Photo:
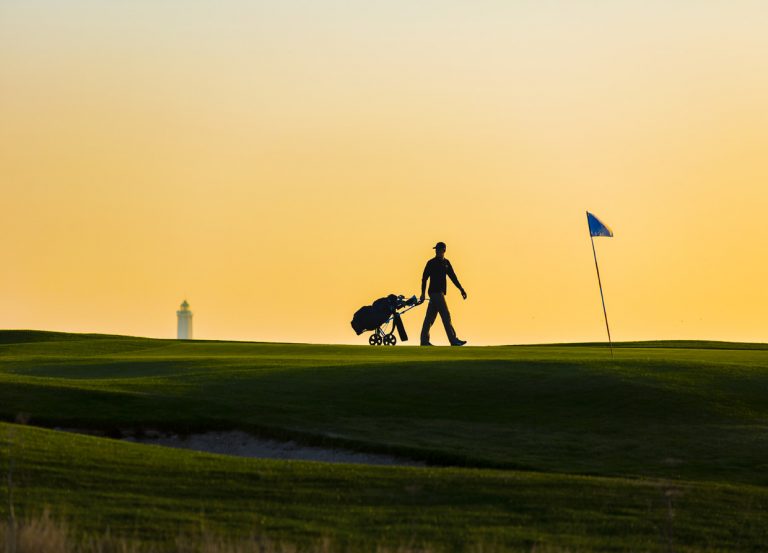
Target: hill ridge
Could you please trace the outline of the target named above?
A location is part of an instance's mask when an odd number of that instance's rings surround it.
[[[128,335],[100,333],[81,333],[32,329],[0,329],[0,345],[61,341],[111,339],[142,340],[166,342],[177,342],[172,338],[158,338]],[[613,343],[614,349],[631,348],[651,348],[746,350],[768,350],[768,343],[754,342],[739,342],[715,340],[669,339],[654,340],[622,341]],[[474,346],[483,348],[538,347],[607,347],[607,342],[554,342],[552,343],[515,344],[502,344],[486,346]],[[299,342],[272,342],[241,340],[196,339],[183,342],[258,344],[263,344],[342,347],[350,344],[318,344]]]

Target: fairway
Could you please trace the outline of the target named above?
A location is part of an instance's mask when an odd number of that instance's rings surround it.
[[[367,537],[390,544],[425,543],[456,550],[475,542],[529,550],[536,543],[580,550],[667,550],[670,531],[681,550],[759,549],[768,540],[765,489],[768,448],[768,349],[761,345],[690,343],[621,344],[612,358],[603,346],[576,345],[469,348],[395,348],[223,342],[184,342],[111,336],[8,331],[0,333],[0,416],[9,422],[21,415],[33,425],[97,430],[116,437],[155,428],[182,432],[239,429],[259,435],[401,455],[431,463],[431,468],[374,467],[241,459],[138,445],[12,425],[0,426],[2,466],[7,467],[8,451],[15,450],[20,469],[19,508],[28,511],[50,503],[88,532],[104,527],[158,541],[201,522],[226,533],[246,533],[256,528],[272,536],[305,541],[326,536],[359,547]],[[93,500],[105,506],[101,519],[86,516]]]
[[[431,551],[463,551],[479,544],[479,550],[527,551],[549,545],[553,551],[668,551],[671,543],[675,551],[724,550],[738,542],[740,551],[761,551],[768,536],[768,491],[761,487],[689,482],[649,481],[474,469],[377,467],[288,461],[252,460],[159,448],[0,423],[0,468],[7,470],[9,453],[13,456],[18,487],[14,496],[18,515],[34,514],[46,505],[73,521],[82,532],[99,534],[109,527],[110,532],[152,543],[171,541],[180,533],[195,533],[201,529],[233,537],[255,533],[300,544],[328,538],[336,547],[368,552],[376,546],[426,546]],[[7,515],[4,495],[0,513]]]
[[[185,342],[116,337],[7,332],[0,335],[0,416],[10,421],[23,412],[33,424],[103,430],[109,432],[156,428],[190,432],[218,429],[240,429],[276,437],[299,437],[305,441],[343,444],[362,450],[398,453],[439,464],[509,468],[594,475],[673,478],[767,484],[768,445],[768,349],[708,347],[704,344],[677,344],[696,347],[618,347],[612,360],[605,347],[545,346],[433,349],[208,342]]]

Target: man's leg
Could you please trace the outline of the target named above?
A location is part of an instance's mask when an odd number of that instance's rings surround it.
[[[434,299],[429,304],[437,303],[436,307],[441,317],[448,338],[450,343],[453,344],[457,341],[456,333],[452,325],[451,317],[444,295],[440,294],[435,296],[440,298],[436,303]]]
[[[429,300],[422,328],[420,341],[421,345],[428,344],[430,339],[430,329],[436,318],[438,312],[436,307],[431,300]]]

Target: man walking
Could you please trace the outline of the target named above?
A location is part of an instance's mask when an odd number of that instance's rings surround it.
[[[439,312],[451,346],[462,346],[467,342],[457,338],[456,334],[451,322],[451,316],[445,298],[447,290],[446,276],[448,276],[461,293],[462,297],[466,300],[467,295],[457,278],[455,273],[449,261],[445,259],[446,243],[438,242],[435,247],[435,257],[428,261],[423,272],[420,301],[424,302],[427,280],[430,280],[428,289],[430,300],[427,309],[421,333],[421,346],[431,346],[429,332]]]

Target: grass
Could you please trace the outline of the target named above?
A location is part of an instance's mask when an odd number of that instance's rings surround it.
[[[663,551],[726,550],[737,545],[740,551],[761,551],[768,537],[768,491],[762,487],[694,482],[673,482],[457,468],[379,467],[244,459],[156,447],[2,423],[0,430],[0,467],[5,468],[10,454],[15,458],[17,487],[15,497],[17,516],[22,520],[37,517],[44,505],[52,506],[55,515],[75,522],[81,535],[97,536],[105,532],[152,544],[173,544],[179,535],[220,535],[239,540],[254,534],[306,546],[328,539],[336,549],[370,550],[373,543],[390,549],[424,546],[433,551],[450,551],[483,546],[488,550],[531,551],[534,546],[577,551]]]
[[[613,359],[597,344],[476,348],[384,348],[219,342],[183,342],[112,336],[0,331],[0,418],[11,421],[21,412],[34,424],[99,430],[114,434],[151,428],[185,431],[240,429],[276,437],[297,437],[309,443],[342,444],[363,450],[404,454],[454,468],[377,467],[242,459],[152,447],[10,424],[0,424],[0,474],[7,475],[13,461],[14,504],[19,520],[36,520],[46,505],[82,535],[97,536],[108,528],[114,535],[169,547],[182,535],[211,535],[240,540],[255,535],[303,547],[330,539],[334,549],[370,550],[372,546],[405,550],[424,546],[430,551],[464,550],[476,545],[484,550],[627,551],[761,551],[768,539],[768,347],[758,344],[675,342],[618,345]],[[11,503],[0,495],[0,514],[8,516]]]
[[[236,428],[276,437],[297,437],[308,443],[339,443],[363,450],[399,453],[440,464],[519,469],[593,475],[702,480],[765,485],[768,478],[768,350],[724,344],[708,350],[705,343],[691,343],[618,347],[612,360],[603,347],[559,346],[470,348],[386,348],[211,342],[184,342],[118,337],[26,332],[0,332],[0,419],[13,420],[18,413],[26,413],[34,424],[106,430],[114,434],[130,429],[155,428],[188,431]]]

